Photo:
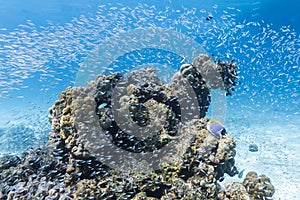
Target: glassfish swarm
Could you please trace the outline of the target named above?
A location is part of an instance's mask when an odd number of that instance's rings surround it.
[[[211,134],[212,132],[212,134],[217,137],[221,137],[221,136],[226,134],[226,130],[224,126],[223,127],[222,123],[216,120],[209,120],[209,122],[207,124],[207,128]]]

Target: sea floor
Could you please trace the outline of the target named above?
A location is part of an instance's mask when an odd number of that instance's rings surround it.
[[[226,177],[222,184],[234,181],[241,182],[249,171],[256,171],[259,175],[264,174],[270,178],[272,183],[275,187],[276,191],[273,197],[274,200],[281,200],[285,199],[294,200],[298,199],[300,186],[300,114],[288,115],[284,113],[260,112],[256,111],[244,113],[238,108],[227,110],[227,114],[225,124],[228,134],[232,135],[237,144],[236,149],[237,153],[235,159],[237,168],[240,171],[244,170],[242,176]],[[3,133],[0,136],[1,141],[0,146],[2,150],[7,150],[7,144],[14,146],[20,141],[24,141],[19,146],[25,151],[27,143],[32,142],[29,135],[20,135],[16,138]],[[253,152],[249,151],[249,144],[255,144],[258,148],[258,152]],[[41,141],[41,136],[36,134],[34,141]],[[33,133],[41,134],[40,130]],[[43,134],[47,134],[46,130]],[[12,141],[15,140],[16,144]],[[43,116],[46,117],[45,113]]]
[[[237,147],[236,148],[237,154],[235,158],[237,166],[239,170],[244,170],[243,177],[239,178],[235,177],[231,178],[226,176],[225,182],[238,181],[242,181],[246,174],[250,171],[255,171],[259,174],[264,174],[269,177],[276,190],[276,191],[273,197],[276,200],[282,200],[284,199],[295,200],[299,198],[300,181],[300,116],[285,117],[288,116],[283,114],[278,115],[271,112],[270,113],[256,114],[245,116],[238,115],[234,116],[228,116],[226,126],[228,131],[235,139],[237,143]],[[258,147],[258,152],[253,152],[249,151],[249,144],[256,144]]]

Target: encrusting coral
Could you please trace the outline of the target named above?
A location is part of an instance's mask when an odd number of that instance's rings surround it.
[[[154,70],[150,68],[145,68],[138,71],[133,71],[126,76],[119,73],[107,75],[100,75],[86,87],[70,87],[60,94],[59,98],[49,110],[49,119],[52,126],[52,131],[46,144],[38,148],[28,150],[21,158],[9,156],[0,160],[0,199],[119,199],[227,199],[261,199],[273,197],[274,188],[269,179],[263,175],[259,176],[254,172],[249,172],[242,183],[227,183],[224,189],[220,184],[226,174],[233,176],[238,173],[235,164],[235,143],[231,135],[214,136],[207,128],[208,120],[205,116],[210,103],[210,89],[220,88],[231,94],[237,77],[234,63],[213,62],[208,55],[199,55],[192,64],[183,65],[179,71],[167,85],[160,82]],[[141,155],[152,155],[147,157]]]

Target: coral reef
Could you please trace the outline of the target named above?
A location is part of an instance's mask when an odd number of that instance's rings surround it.
[[[253,199],[255,199],[259,200],[268,198],[272,197],[275,191],[274,187],[271,183],[270,179],[264,175],[262,175],[258,176],[256,172],[252,171],[250,172],[248,172],[243,182],[243,184],[252,200]]]
[[[46,144],[38,148],[28,150],[21,157],[13,156],[3,157],[0,161],[0,199],[134,199],[261,199],[272,197],[274,189],[269,179],[263,175],[259,176],[254,172],[249,172],[242,183],[227,183],[224,189],[219,183],[224,179],[224,175],[235,176],[238,172],[235,166],[235,142],[230,135],[224,134],[217,137],[208,130],[209,119],[205,118],[210,102],[210,90],[219,87],[230,93],[233,89],[237,77],[233,63],[213,62],[208,55],[199,55],[192,64],[184,64],[168,84],[161,83],[153,69],[145,68],[125,75],[118,73],[107,75],[100,75],[86,87],[70,87],[60,94],[59,98],[49,110],[49,119],[52,129]],[[217,76],[216,71],[220,74],[221,82],[213,80]]]
[[[237,72],[237,67],[234,62],[234,60],[232,60],[228,63],[219,61],[218,59],[217,63],[213,62],[209,56],[210,55],[202,54],[200,55],[194,59],[193,64],[193,65],[199,73],[200,72],[203,77],[203,79],[206,83],[208,88],[213,89],[220,88],[227,91],[226,95],[231,95],[234,90],[234,86],[238,85],[240,83],[235,81],[238,79]]]

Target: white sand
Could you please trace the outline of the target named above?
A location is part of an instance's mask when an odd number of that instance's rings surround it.
[[[273,198],[277,200],[290,199],[288,200],[298,199],[300,187],[300,115],[288,116],[283,114],[273,113],[255,113],[251,115],[244,116],[240,115],[239,117],[233,115],[228,116],[226,126],[228,132],[234,137],[237,142],[237,154],[235,158],[237,166],[239,170],[245,169],[242,179],[226,177],[225,181],[242,181],[248,171],[255,171],[259,174],[264,174],[270,178],[272,183],[275,187],[276,191]],[[249,144],[254,144],[258,145],[258,152],[249,152]]]

